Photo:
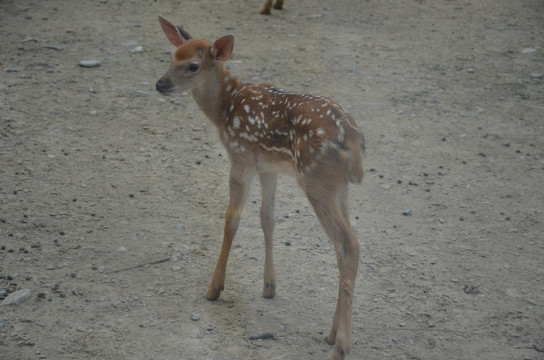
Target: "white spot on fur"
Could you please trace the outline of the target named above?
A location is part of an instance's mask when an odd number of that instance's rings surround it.
[[[243,132],[238,134],[240,138],[243,138],[251,142],[256,142],[259,140],[253,135],[249,134],[245,132]]]
[[[238,117],[234,117],[233,122],[233,126],[236,130],[237,129],[240,127],[240,118]]]

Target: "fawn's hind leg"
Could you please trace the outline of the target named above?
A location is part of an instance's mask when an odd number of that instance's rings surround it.
[[[338,192],[342,190],[316,186],[315,180],[311,185],[303,187],[325,231],[332,242],[335,249],[340,277],[337,305],[330,333],[326,339],[328,343],[336,345],[330,359],[335,360],[344,359],[350,347],[351,329],[351,318],[352,300],[358,268],[359,256],[359,244],[346,218],[345,208],[341,208],[339,204]]]
[[[268,298],[273,298],[276,293],[276,281],[273,257],[273,242],[274,216],[274,212],[276,185],[277,174],[273,173],[262,173],[260,176],[260,180],[262,191],[262,200],[260,212],[261,224],[263,230],[265,243],[265,257],[264,276],[263,297]]]

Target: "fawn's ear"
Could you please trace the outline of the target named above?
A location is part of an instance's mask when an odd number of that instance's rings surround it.
[[[227,35],[215,41],[212,51],[215,60],[224,61],[228,60],[231,56],[233,51],[234,39],[234,35]]]
[[[159,14],[158,18],[161,25],[167,37],[172,44],[177,47],[181,46],[185,42],[191,37],[186,33],[184,32],[186,36],[181,33],[179,28],[174,25],[160,15]]]

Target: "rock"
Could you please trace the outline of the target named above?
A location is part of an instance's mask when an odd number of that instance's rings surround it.
[[[79,64],[80,66],[86,68],[92,68],[97,67],[101,65],[101,62],[97,60],[83,60],[79,62]]]
[[[120,247],[116,250],[120,253],[127,253],[128,251],[128,249],[122,246]]]
[[[509,297],[514,298],[518,298],[520,296],[519,292],[515,289],[514,289],[508,288],[510,289],[506,289],[505,294]]]
[[[135,89],[133,90],[135,94],[143,96],[149,96],[150,94],[149,92],[137,89]]]
[[[402,214],[406,216],[412,215],[412,210],[410,209],[406,209],[408,210],[404,210]]]
[[[15,73],[19,71],[19,69],[17,68],[7,68],[6,71],[7,72]]]
[[[524,48],[521,52],[524,54],[532,54],[537,52],[538,51],[534,48]]]
[[[198,314],[194,313],[191,316],[191,320],[194,321],[198,321],[200,320],[200,316]]]
[[[144,48],[140,45],[130,50],[131,53],[142,53],[144,50]]]
[[[26,288],[14,292],[10,294],[3,300],[2,305],[17,305],[26,300],[31,296],[32,292],[30,289]]]

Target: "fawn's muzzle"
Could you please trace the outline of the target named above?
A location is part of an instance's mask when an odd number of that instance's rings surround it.
[[[171,81],[167,78],[162,77],[164,78],[159,79],[156,84],[156,90],[161,93],[167,93],[173,90],[173,85]]]

